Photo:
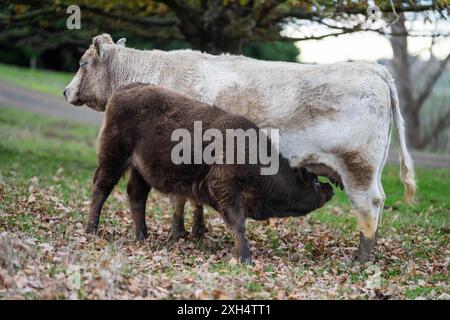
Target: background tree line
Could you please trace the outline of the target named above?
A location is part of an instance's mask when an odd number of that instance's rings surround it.
[[[114,39],[126,37],[130,46],[149,49],[154,48],[166,50],[182,48],[191,48],[215,54],[226,52],[246,55],[260,59],[273,60],[296,61],[299,51],[294,42],[331,37],[366,30],[361,21],[372,15],[383,18],[391,26],[373,30],[389,37],[394,53],[391,68],[396,78],[402,109],[409,127],[408,134],[409,143],[413,148],[422,149],[446,139],[450,122],[450,107],[448,99],[444,100],[443,106],[439,106],[433,119],[423,117],[423,108],[434,86],[446,68],[450,56],[440,61],[432,59],[422,66],[421,81],[416,81],[414,73],[416,60],[409,56],[407,36],[422,36],[407,29],[407,16],[415,13],[415,19],[448,19],[449,0],[379,0],[375,1],[347,0],[135,0],[128,1],[110,0],[82,0],[76,1],[82,12],[82,30],[66,30],[67,8],[74,1],[62,0],[8,0],[0,5],[0,61],[9,63],[72,71],[77,67],[76,62],[93,35],[105,32],[111,33]],[[326,31],[320,34],[302,34],[302,26],[307,23],[315,23]],[[432,34],[437,40],[449,34]],[[374,10],[374,3],[380,10]]]

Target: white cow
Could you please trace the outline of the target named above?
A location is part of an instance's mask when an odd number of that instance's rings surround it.
[[[119,86],[134,82],[148,83],[170,88],[233,113],[248,117],[261,127],[279,128],[281,135],[280,149],[284,156],[288,157],[294,166],[305,166],[319,175],[329,176],[335,183],[343,186],[352,204],[352,212],[356,214],[360,231],[359,259],[363,261],[367,260],[374,245],[383,207],[385,196],[381,182],[381,176],[388,152],[391,138],[391,118],[395,124],[400,146],[401,179],[406,189],[406,201],[412,201],[415,191],[415,182],[413,164],[405,143],[405,130],[393,79],[385,68],[376,64],[361,62],[353,62],[324,65],[307,65],[295,63],[261,61],[240,56],[226,55],[216,56],[190,50],[181,50],[166,52],[157,50],[143,51],[123,47],[123,42],[115,44],[109,35],[104,34],[94,38],[91,46],[80,59],[80,69],[64,92],[68,101],[76,106],[84,104],[102,112],[110,95]]]

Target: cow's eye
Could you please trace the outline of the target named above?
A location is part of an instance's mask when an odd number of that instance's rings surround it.
[[[79,63],[80,67],[82,67],[86,66],[88,62],[86,61],[80,61]]]

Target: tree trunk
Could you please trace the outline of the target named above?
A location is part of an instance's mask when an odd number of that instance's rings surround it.
[[[252,18],[252,11],[236,2],[231,2],[225,5],[219,0],[210,0],[198,11],[188,10],[189,6],[185,6],[182,4],[173,3],[172,8],[180,21],[179,26],[181,32],[186,40],[191,44],[194,49],[214,54],[228,53],[237,54],[241,54],[246,44],[252,36],[255,27],[255,23]]]
[[[409,130],[406,131],[408,144],[413,148],[420,148],[421,143],[420,128],[419,109],[414,109],[413,85],[411,80],[410,65],[407,43],[407,37],[402,35],[403,36],[391,36],[390,40],[393,51],[393,59],[392,64],[396,80],[396,84],[399,97],[400,105],[402,111],[405,119],[406,125]],[[392,25],[392,32],[406,34],[405,19],[404,14],[400,12],[398,21]]]

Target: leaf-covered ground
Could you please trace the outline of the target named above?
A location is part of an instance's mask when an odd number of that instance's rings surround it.
[[[28,298],[121,299],[125,298],[152,299],[252,298],[293,299],[401,299],[410,298],[449,299],[450,223],[449,170],[416,170],[419,181],[418,205],[406,207],[401,200],[403,189],[398,177],[398,168],[386,167],[383,180],[388,198],[380,232],[375,261],[362,266],[353,261],[358,242],[355,219],[348,214],[349,205],[342,191],[324,208],[304,218],[292,218],[262,222],[247,220],[247,232],[254,259],[253,266],[242,266],[234,257],[231,235],[217,213],[208,209],[206,216],[208,231],[205,239],[197,242],[189,239],[174,243],[168,241],[172,211],[166,196],[152,192],[148,202],[147,219],[150,237],[144,244],[133,241],[132,224],[123,183],[114,191],[103,211],[99,236],[91,237],[84,234],[83,227],[90,199],[91,175],[95,167],[95,145],[97,128],[77,125],[10,109],[0,111],[0,298]],[[192,209],[188,207],[187,226],[191,225]]]

